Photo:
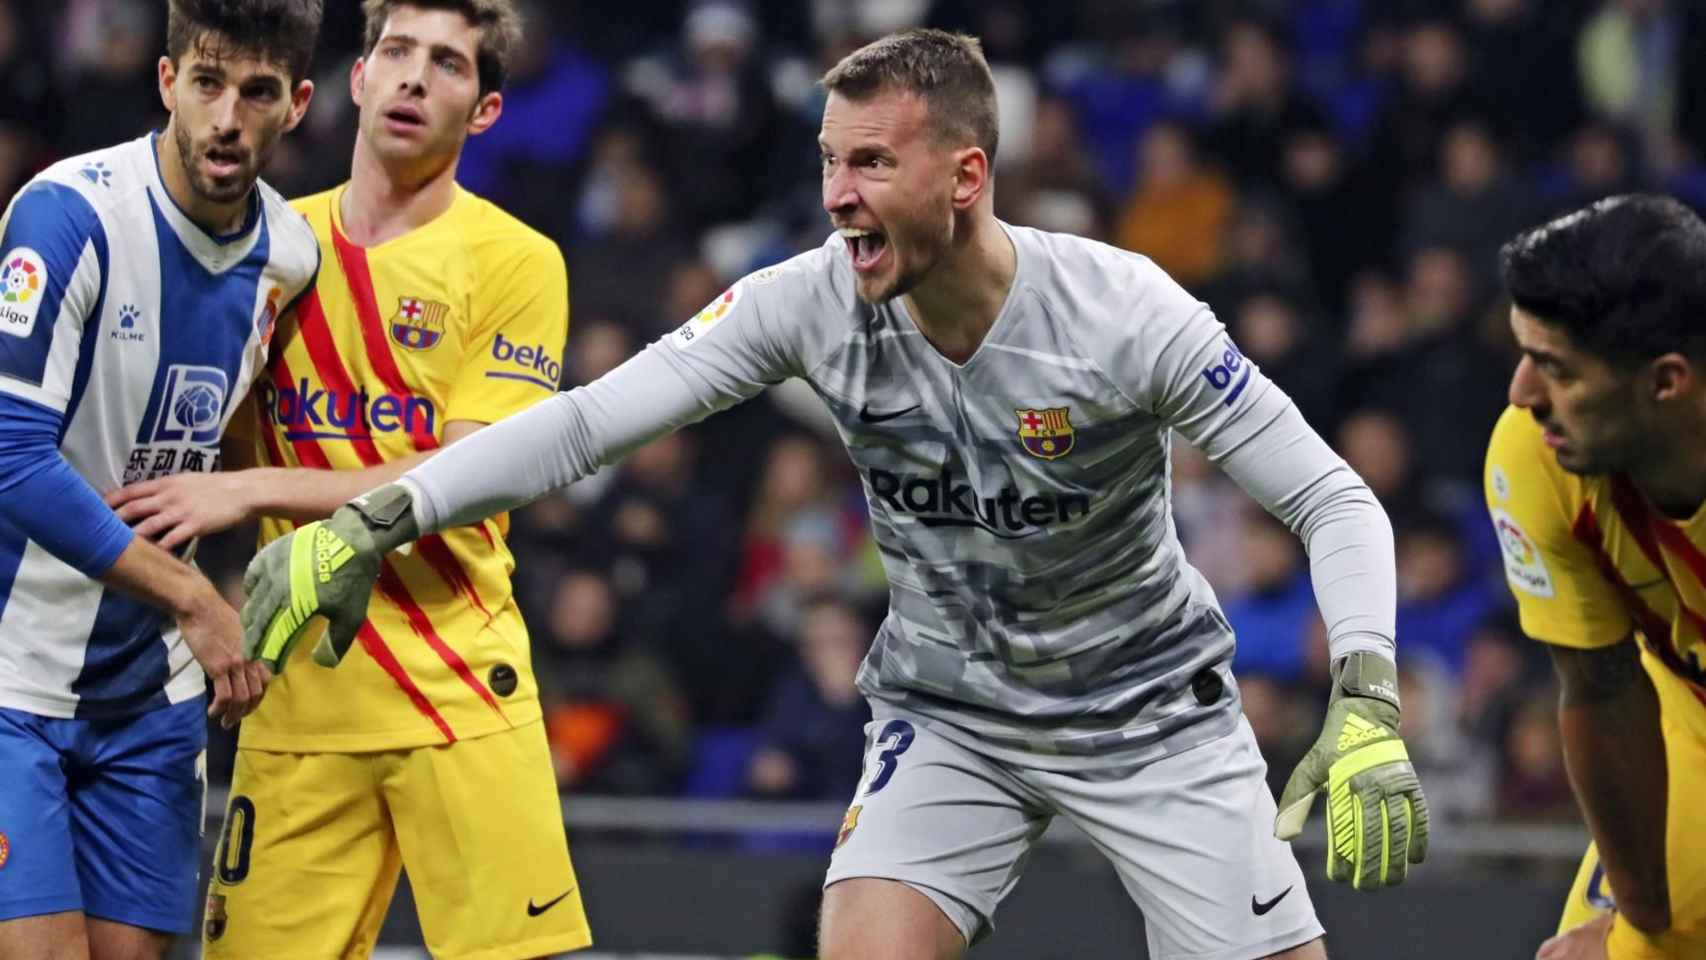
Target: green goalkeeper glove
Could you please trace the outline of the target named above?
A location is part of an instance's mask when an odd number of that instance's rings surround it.
[[[326,520],[311,522],[267,545],[249,564],[243,581],[248,598],[241,613],[246,656],[266,663],[274,673],[282,673],[292,648],[315,616],[325,617],[329,627],[311,654],[316,664],[335,667],[347,652],[366,618],[368,602],[385,554],[419,536],[409,493],[395,484],[382,487],[341,507]]]
[[[1354,889],[1369,890],[1403,883],[1410,865],[1423,862],[1427,849],[1429,814],[1419,781],[1398,733],[1399,713],[1395,664],[1374,652],[1352,653],[1333,668],[1334,681],[1323,731],[1291,776],[1279,800],[1275,837],[1289,841],[1299,835],[1318,792],[1327,790],[1327,875],[1330,880],[1350,882]]]

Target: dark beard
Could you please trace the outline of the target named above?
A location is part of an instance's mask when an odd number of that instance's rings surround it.
[[[240,173],[231,184],[222,186],[203,176],[196,162],[194,147],[188,131],[181,127],[176,128],[174,138],[188,181],[193,192],[208,202],[221,204],[234,202],[243,198],[248,192],[252,183]]]

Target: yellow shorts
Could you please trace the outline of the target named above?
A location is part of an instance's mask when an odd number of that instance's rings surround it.
[[[523,960],[588,946],[591,937],[568,852],[560,806],[541,722],[518,728],[445,746],[355,754],[291,754],[239,749],[230,799],[210,883],[203,927],[204,957],[237,960],[325,960],[370,956],[402,868],[407,869],[427,947],[437,960]]]
[[[1670,721],[1678,710],[1700,709],[1700,705],[1662,668],[1648,671],[1654,678],[1664,716],[1668,782],[1666,853],[1672,913],[1672,930],[1658,938],[1648,940],[1621,919],[1609,942],[1608,960],[1665,960],[1706,957],[1706,834],[1693,827],[1701,798],[1706,796],[1706,742],[1682,725]],[[1560,921],[1559,932],[1570,929],[1613,907],[1614,894],[1604,879],[1596,847],[1590,844],[1579,868]]]

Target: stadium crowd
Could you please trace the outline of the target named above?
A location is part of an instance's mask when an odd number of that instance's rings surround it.
[[[1383,500],[1396,528],[1405,736],[1438,818],[1575,816],[1558,746],[1550,666],[1516,624],[1480,490],[1480,464],[1514,358],[1497,281],[1497,246],[1517,230],[1601,195],[1650,188],[1706,206],[1706,7],[1668,0],[1075,0],[628,0],[620,5],[556,0],[527,4],[529,28],[505,98],[506,122],[469,143],[458,179],[560,242],[569,261],[572,314],[563,385],[586,383],[694,313],[742,274],[824,241],[815,149],[820,71],[870,37],[922,22],[979,35],[998,76],[1002,114],[996,185],[998,214],[1009,221],[1088,235],[1150,256],[1205,302]],[[637,452],[627,462],[514,514],[511,541],[560,784],[565,791],[844,800],[854,789],[867,710],[853,676],[888,599],[858,484],[814,398],[790,385]],[[1182,443],[1174,460],[1174,517],[1192,560],[1213,584],[1239,637],[1235,673],[1274,777],[1283,777],[1311,742],[1326,683],[1325,643],[1299,542]],[[163,117],[154,80],[161,17],[148,0],[0,1],[0,179],[8,195],[45,163],[157,126]],[[287,139],[265,177],[291,197],[332,186],[346,172],[355,119],[344,89],[359,42],[359,3],[329,2],[315,74],[320,89],[304,127]],[[236,588],[254,540],[245,532],[206,544],[202,562]]]

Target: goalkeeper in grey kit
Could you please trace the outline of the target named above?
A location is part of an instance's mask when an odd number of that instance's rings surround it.
[[[559,395],[448,448],[407,475],[265,549],[250,566],[244,619],[251,653],[278,666],[312,615],[331,621],[314,659],[332,666],[348,651],[382,555],[421,535],[524,504],[616,461],[651,439],[749,398],[788,377],[802,377],[825,402],[865,484],[873,530],[890,582],[890,608],[858,677],[872,708],[865,772],[827,870],[822,929],[823,957],[957,957],[981,934],[1053,815],[1069,817],[1107,854],[1145,918],[1151,956],[1324,958],[1323,936],[1291,847],[1318,792],[1327,792],[1327,877],[1367,890],[1400,884],[1427,851],[1427,806],[1400,737],[1393,631],[1395,584],[1391,526],[1370,491],[1232,341],[1212,314],[1145,258],[1087,240],[1004,224],[993,215],[991,164],[997,145],[994,83],[975,39],[928,29],[878,39],[830,69],[820,137],[824,205],[835,231],[821,247],[743,278],[703,311],[598,381]],[[1331,645],[1333,689],[1321,735],[1275,804],[1229,668],[1235,641],[1210,587],[1185,559],[1172,523],[1166,464],[1175,430],[1205,453],[1303,540]]]

